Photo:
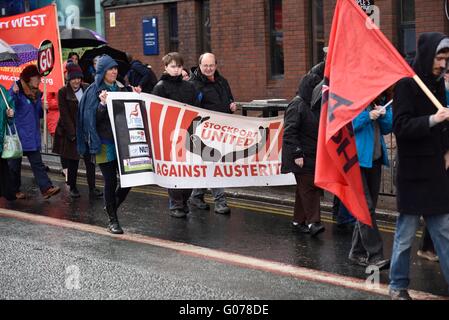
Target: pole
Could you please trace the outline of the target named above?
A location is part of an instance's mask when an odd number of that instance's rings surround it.
[[[47,127],[47,111],[48,107],[47,94],[47,84],[46,77],[44,77],[44,94],[43,92],[44,98],[43,112],[44,116],[44,152],[47,153],[48,151],[48,146]]]
[[[422,89],[429,99],[430,99],[437,109],[441,109],[444,108],[443,106],[440,102],[427,87],[422,81],[417,74],[413,78],[420,88]]]
[[[6,98],[2,89],[0,89],[2,96],[3,99],[6,105],[7,109],[8,109],[12,108],[10,107],[8,102]]]

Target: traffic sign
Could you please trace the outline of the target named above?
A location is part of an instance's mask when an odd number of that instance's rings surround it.
[[[46,76],[50,74],[53,69],[55,60],[54,50],[53,43],[49,40],[44,40],[41,44],[38,53],[38,62],[37,66],[40,74],[45,77]]]

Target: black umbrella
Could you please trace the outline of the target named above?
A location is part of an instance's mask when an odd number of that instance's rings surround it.
[[[80,59],[79,64],[83,70],[88,70],[89,66],[93,64],[93,60],[96,56],[100,56],[106,54],[115,60],[118,64],[118,72],[122,79],[125,77],[130,68],[130,65],[127,60],[127,56],[125,52],[119,50],[106,45],[100,47],[91,49],[84,52],[84,53]]]
[[[106,44],[107,42],[103,37],[94,31],[89,29],[80,27],[81,28],[77,28],[65,29],[61,31],[60,36],[61,40],[61,44],[63,48],[72,48],[91,47],[95,47]]]

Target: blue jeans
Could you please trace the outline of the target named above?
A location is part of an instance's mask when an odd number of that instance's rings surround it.
[[[43,163],[40,151],[24,151],[23,155],[27,157],[31,166],[33,174],[41,192],[42,193],[46,192],[52,185],[52,183],[48,176],[45,165]],[[8,164],[10,169],[10,180],[12,191],[16,193],[20,191],[21,183],[21,177],[22,157],[17,159],[12,159],[8,160]]]
[[[414,215],[400,214],[397,223],[390,268],[390,287],[396,290],[407,289],[410,282],[409,276],[411,247],[417,230],[419,226],[419,215]],[[442,215],[432,215],[424,217],[427,227],[435,246],[436,252],[439,257],[440,265],[444,277],[449,286],[449,213]]]

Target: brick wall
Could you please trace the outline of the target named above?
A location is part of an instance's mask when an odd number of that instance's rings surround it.
[[[216,54],[219,61],[219,70],[229,81],[237,101],[249,101],[254,99],[275,98],[292,98],[297,89],[298,81],[310,67],[310,33],[309,0],[283,0],[284,61],[285,71],[284,77],[280,79],[270,79],[269,19],[268,0],[210,0],[210,6],[212,51]],[[159,76],[162,71],[161,58],[167,51],[167,15],[162,4],[145,4],[105,9],[106,38],[111,46],[130,52],[143,62],[151,64]],[[200,53],[200,6],[198,1],[192,0],[178,0],[179,50],[184,55],[186,67],[196,66]],[[421,32],[432,31],[448,32],[448,22],[444,14],[443,0],[416,0],[416,25],[418,37]],[[398,0],[375,0],[375,4],[380,8],[380,17],[381,29],[395,45],[398,41]],[[159,30],[160,56],[144,56],[142,40],[142,17],[157,16],[159,20]],[[336,0],[324,0],[325,40],[327,44]],[[109,12],[116,12],[116,28],[109,27]]]

